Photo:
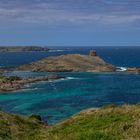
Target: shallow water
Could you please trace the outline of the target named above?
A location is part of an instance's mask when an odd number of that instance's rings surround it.
[[[19,91],[7,94],[0,94],[0,106],[3,110],[16,113],[23,114],[30,114],[35,113],[41,115],[45,121],[47,121],[51,124],[59,122],[80,111],[81,110],[92,107],[99,107],[110,104],[114,103],[119,104],[131,104],[140,102],[140,75],[134,74],[109,73],[108,73],[59,73],[59,75],[63,75],[70,78],[66,80],[63,79],[49,82],[41,82],[33,84],[27,85],[26,89]],[[25,76],[42,75],[46,75],[49,73],[33,73],[29,72],[25,74],[25,73],[16,72],[15,75]]]

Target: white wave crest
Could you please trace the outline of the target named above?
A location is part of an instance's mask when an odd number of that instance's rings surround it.
[[[127,68],[125,67],[117,67],[117,70],[115,71],[121,71],[119,72],[127,71]]]

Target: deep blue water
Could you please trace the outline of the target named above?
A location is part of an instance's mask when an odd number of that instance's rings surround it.
[[[27,85],[25,89],[17,92],[4,94],[0,94],[0,107],[5,111],[21,114],[28,115],[33,113],[40,114],[44,120],[50,123],[55,123],[59,122],[80,111],[81,110],[92,107],[99,107],[110,104],[114,103],[119,104],[132,104],[140,102],[140,75],[136,74],[108,73],[58,73],[59,75],[63,75],[69,78],[67,80],[61,79],[61,80],[46,82],[41,82],[34,84]],[[140,55],[140,48],[113,49],[109,48],[105,49],[99,48],[101,49],[97,49],[98,54],[102,56],[106,60],[118,66],[140,66]],[[53,55],[57,55],[67,53],[76,53],[87,54],[90,49],[74,49],[58,52],[36,53],[38,54],[30,53],[4,53],[0,54],[0,64],[3,66],[14,66],[29,62],[34,61],[47,56]],[[37,75],[46,75],[49,73],[17,72],[7,74],[9,75],[30,76]]]
[[[82,54],[88,54],[91,49],[93,49],[97,50],[98,55],[99,55],[103,58],[108,62],[113,64],[117,66],[134,67],[140,67],[140,47],[130,47],[126,48],[116,47],[109,48],[105,47],[88,47],[86,48],[74,48],[62,49],[57,51],[43,52],[22,52],[18,53],[12,52],[14,53],[5,52],[1,52],[0,55],[0,66],[3,67],[16,66],[32,62],[49,56],[55,56],[63,54],[79,53]]]

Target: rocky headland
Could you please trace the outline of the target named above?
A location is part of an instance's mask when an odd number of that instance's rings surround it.
[[[95,51],[91,51],[89,55],[71,54],[67,55],[63,55],[54,57],[50,57],[40,60],[39,61],[24,65],[20,66],[21,67],[16,68],[16,70],[27,71],[46,72],[111,72],[115,71],[115,66],[112,65],[105,62],[101,57],[97,56],[96,52]]]
[[[0,76],[0,92],[16,91],[17,90],[23,89],[26,84],[33,83],[41,81],[46,81],[55,80],[63,78],[65,78],[57,75],[50,75],[48,76],[43,76],[33,77],[23,78],[15,76]]]

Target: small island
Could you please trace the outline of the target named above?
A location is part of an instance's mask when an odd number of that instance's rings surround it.
[[[50,50],[46,47],[32,46],[0,46],[0,52],[32,52],[36,51],[34,52],[44,51],[48,51]]]
[[[91,51],[89,55],[72,54],[57,56],[53,57],[49,57],[30,64],[23,65],[16,68],[15,70],[22,71],[27,71],[44,72],[112,72],[116,70],[115,66],[111,65],[106,62],[100,57],[97,55],[95,51]]]
[[[16,76],[0,76],[0,92],[9,92],[19,90],[24,88],[24,85],[31,83],[33,83],[41,81],[46,81],[55,80],[63,78],[65,78],[57,75],[50,75],[48,76],[43,76],[33,77],[23,78]]]
[[[89,55],[74,54],[70,54],[57,56],[48,57],[38,61],[30,63],[31,64],[25,64],[20,66],[14,67],[0,68],[0,73],[8,72],[13,71],[23,71],[42,72],[118,72],[134,74],[140,74],[140,68],[134,67],[130,67],[126,68],[120,67],[115,66],[106,62],[99,56],[97,54],[95,50],[91,50],[89,54]]]

